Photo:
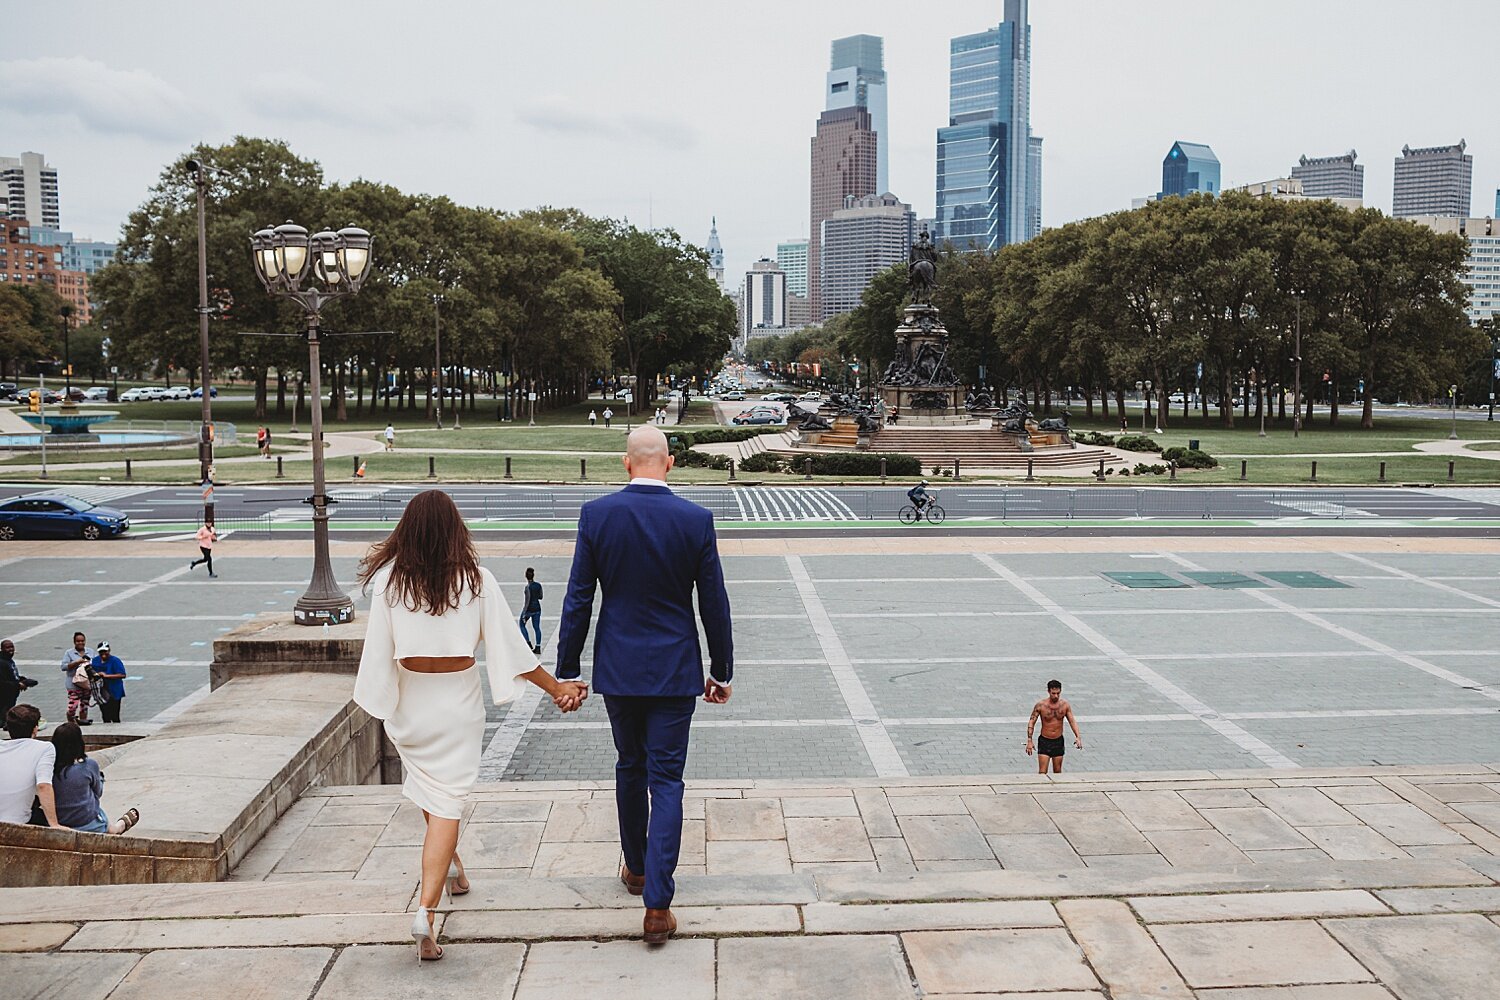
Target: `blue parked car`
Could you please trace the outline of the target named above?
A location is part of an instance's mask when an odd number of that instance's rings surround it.
[[[96,505],[69,495],[60,493],[40,493],[11,499],[0,504],[0,541],[7,541],[22,537],[43,538],[82,538],[88,540],[119,536],[129,530],[129,516],[120,510]]]
[[[202,388],[201,386],[192,390],[190,394],[191,399],[202,399]],[[217,386],[210,386],[210,399],[217,399]]]

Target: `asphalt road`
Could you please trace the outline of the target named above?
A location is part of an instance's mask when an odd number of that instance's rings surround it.
[[[1324,488],[1125,487],[1082,484],[1077,487],[1025,487],[965,486],[961,484],[935,488],[949,526],[971,528],[990,522],[1075,522],[1145,529],[1155,522],[1231,520],[1269,525],[1331,521],[1377,527],[1381,521],[1421,522],[1436,527],[1456,521],[1500,520],[1500,489]],[[847,529],[865,521],[893,521],[907,501],[904,487],[795,485],[685,486],[678,491],[727,522],[809,524]],[[581,505],[618,487],[438,484],[454,497],[467,519],[502,524],[575,520]],[[172,523],[196,523],[202,508],[200,491],[178,487],[68,486],[66,492],[124,510],[138,527]],[[290,527],[310,519],[306,486],[221,487],[216,493],[216,518],[223,524],[260,519]],[[424,486],[335,486],[334,529],[370,530],[370,522],[395,521],[408,499]],[[43,493],[35,485],[0,487],[0,493]]]

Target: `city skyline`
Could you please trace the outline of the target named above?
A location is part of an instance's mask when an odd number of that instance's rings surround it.
[[[727,12],[574,3],[516,13],[461,6],[435,23],[406,24],[397,4],[373,2],[354,20],[305,11],[310,38],[337,31],[341,48],[376,64],[395,60],[408,72],[372,75],[356,100],[324,98],[311,52],[266,64],[265,54],[284,49],[277,23],[168,2],[125,10],[103,5],[21,10],[11,22],[14,58],[0,60],[0,79],[11,98],[0,114],[7,153],[39,150],[59,172],[62,229],[111,241],[167,163],[198,141],[225,142],[237,133],[281,137],[339,181],[363,177],[511,211],[550,203],[674,229],[698,243],[717,214],[731,276],[790,237],[807,236],[807,137],[823,103],[831,41],[863,33],[884,38],[883,69],[889,76],[889,184],[923,219],[933,216],[934,130],[948,120],[948,39],[997,24],[1004,5],[958,0],[918,19],[902,4],[874,2],[852,11],[770,1],[771,17],[744,24]],[[1263,3],[1259,16],[1236,25],[1237,45],[1225,46],[1155,3],[1123,5],[1077,1],[1033,4],[1032,128],[1046,138],[1043,221],[1049,226],[1122,208],[1159,185],[1161,153],[1180,137],[1208,143],[1223,161],[1226,188],[1285,174],[1298,157],[1358,148],[1366,165],[1365,203],[1391,211],[1392,163],[1404,145],[1427,147],[1468,138],[1477,193],[1500,187],[1500,136],[1487,134],[1482,63],[1459,60],[1430,75],[1392,75],[1382,67],[1411,60],[1410,41],[1388,27],[1410,10],[1397,2]],[[1447,35],[1493,37],[1500,27],[1497,5],[1451,0],[1424,5],[1421,18]],[[516,40],[569,37],[577,67],[559,75],[542,46]],[[1262,56],[1273,48],[1295,72],[1273,71]],[[611,170],[598,171],[598,150],[607,149]],[[625,35],[642,37],[625,51],[616,42]],[[1183,78],[1214,85],[1182,88]]]

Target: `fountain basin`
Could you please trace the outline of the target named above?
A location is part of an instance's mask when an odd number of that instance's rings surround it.
[[[106,423],[117,418],[118,411],[100,411],[78,412],[76,407],[69,408],[65,406],[58,412],[41,414],[23,413],[19,414],[25,421],[39,428],[45,424],[51,434],[60,435],[88,435],[91,425]]]

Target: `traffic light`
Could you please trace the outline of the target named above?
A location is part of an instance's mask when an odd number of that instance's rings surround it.
[[[36,413],[40,413],[40,392],[34,389],[29,391],[28,396],[28,405],[30,412]]]

